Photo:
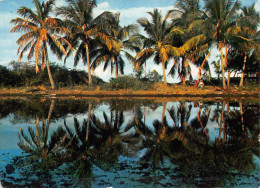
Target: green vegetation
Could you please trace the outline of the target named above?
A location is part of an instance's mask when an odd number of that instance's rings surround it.
[[[18,61],[20,62],[25,52],[28,52],[28,61],[34,57],[36,63],[25,68],[22,72],[14,67],[12,72],[4,67],[0,67],[1,87],[11,87],[42,85],[47,85],[46,77],[49,77],[51,88],[88,84],[87,86],[98,85],[103,89],[102,81],[89,73],[102,64],[105,71],[111,65],[111,73],[115,72],[115,79],[111,78],[110,83],[104,88],[119,89],[146,90],[151,88],[150,81],[154,82],[161,81],[160,76],[153,72],[146,75],[146,66],[147,60],[153,58],[155,64],[162,64],[163,80],[167,85],[166,74],[166,66],[172,66],[169,75],[178,75],[184,86],[188,79],[191,84],[193,79],[191,74],[192,70],[190,65],[193,64],[198,67],[198,80],[207,78],[212,85],[216,81],[211,81],[211,72],[215,71],[220,79],[224,89],[230,88],[231,80],[231,73],[240,74],[241,79],[239,86],[244,88],[244,77],[255,77],[258,81],[259,57],[259,32],[257,28],[260,21],[260,17],[253,5],[249,7],[241,7],[240,1],[222,0],[207,0],[201,8],[198,0],[177,1],[175,5],[177,9],[169,10],[165,16],[157,8],[148,13],[151,19],[143,18],[138,19],[137,22],[145,32],[145,35],[138,34],[138,24],[120,26],[120,13],[113,13],[106,11],[94,18],[93,14],[97,5],[95,0],[67,0],[67,5],[60,7],[55,7],[55,0],[48,0],[42,3],[37,0],[33,0],[35,10],[24,7],[19,8],[17,12],[21,17],[10,21],[15,25],[10,32],[22,32],[21,36],[17,41],[19,46],[18,51],[19,56]],[[60,59],[64,58],[64,63],[69,56],[74,56],[74,66],[78,65],[80,58],[87,67],[88,73],[81,71],[70,70],[56,65],[50,65],[48,57],[48,48]],[[118,77],[118,72],[124,74],[125,57],[134,65],[136,77],[128,76]],[[216,70],[210,70],[208,59],[211,55],[211,50],[216,47],[220,53],[219,60],[213,63]],[[43,71],[46,65],[48,74],[38,71],[40,65]],[[54,12],[59,18],[51,18]],[[37,75],[32,72],[33,67],[36,71]],[[144,71],[145,77],[141,78]],[[27,66],[25,63],[22,67]]]
[[[46,88],[50,86],[50,83],[48,79],[48,73],[44,71],[40,71],[37,75],[34,70],[34,66],[28,63],[20,63],[13,61],[10,64],[12,70],[7,69],[6,67],[0,66],[0,82],[1,80],[0,87],[19,87],[38,86],[42,86]],[[79,70],[74,69],[70,70],[65,67],[52,63],[50,63],[50,70],[54,79],[56,83],[56,87],[68,87],[82,85],[87,85],[88,75],[85,71]],[[93,76],[93,82],[97,85],[105,82],[103,80],[97,77]]]

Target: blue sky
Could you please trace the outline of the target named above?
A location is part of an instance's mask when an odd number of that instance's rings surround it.
[[[114,12],[120,12],[121,24],[124,25],[135,23],[138,18],[145,17],[149,18],[147,11],[151,11],[155,8],[161,9],[164,16],[168,9],[174,9],[175,0],[97,0],[98,6],[95,10],[95,14],[97,15],[106,10]],[[0,61],[0,65],[6,65],[12,60],[18,60],[17,52],[18,44],[17,46],[16,41],[21,33],[11,33],[9,32],[13,26],[8,22],[12,19],[17,17],[16,12],[18,8],[22,6],[26,6],[30,8],[33,8],[32,0],[0,0]],[[98,76],[107,81],[108,81],[111,75],[110,70],[103,72],[102,65],[94,71],[94,74]],[[256,3],[256,7],[259,12],[260,10],[260,0],[241,0],[242,4],[247,6]],[[156,69],[160,73],[162,73],[161,66],[155,66],[152,62],[149,62],[148,71]],[[132,74],[133,66],[127,63],[125,67],[125,74]],[[63,65],[63,61],[58,61],[54,55],[50,55],[50,61],[59,63]],[[71,68],[73,67],[73,58],[69,58],[66,65]],[[56,5],[58,6],[66,4],[64,0],[56,0]],[[214,50],[209,61],[211,61],[216,58],[217,53]],[[87,69],[80,62],[77,69]],[[167,78],[169,82],[176,82],[176,79],[168,78]],[[194,68],[194,76],[198,73]],[[25,57],[21,61],[27,61]]]

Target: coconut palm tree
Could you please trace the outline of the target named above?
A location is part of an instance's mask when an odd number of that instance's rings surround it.
[[[17,53],[19,54],[18,60],[20,62],[25,52],[29,50],[27,58],[29,61],[34,55],[35,59],[35,63],[36,73],[40,72],[38,66],[40,61],[43,69],[47,66],[48,75],[50,80],[52,90],[55,89],[55,84],[52,77],[49,65],[49,62],[47,44],[48,44],[53,53],[57,55],[60,60],[63,55],[68,55],[63,45],[64,43],[72,49],[72,47],[66,39],[60,36],[70,33],[66,28],[62,26],[62,21],[56,18],[49,17],[52,12],[55,4],[55,0],[49,0],[42,3],[38,0],[33,0],[35,7],[35,11],[29,8],[25,7],[19,8],[17,12],[21,17],[16,18],[11,20],[11,23],[15,24],[15,25],[10,32],[26,32],[16,41],[19,46]]]
[[[93,11],[96,6],[96,0],[66,0],[69,6],[64,6],[56,8],[56,14],[61,16],[65,18],[65,22],[67,27],[71,30],[72,34],[73,34],[71,43],[76,49],[74,60],[74,66],[78,66],[77,65],[80,59],[82,59],[84,65],[87,64],[88,70],[88,84],[92,86],[91,68],[90,57],[89,53],[91,48],[93,47],[95,43],[94,39],[98,38],[104,42],[110,49],[111,42],[110,38],[100,31],[100,27],[103,27],[107,20],[111,17],[111,13],[107,12],[104,12],[95,18],[93,16]],[[71,55],[73,51],[69,50],[68,54]],[[108,25],[105,26],[109,27]]]
[[[172,11],[168,11],[164,18],[163,18],[161,13],[162,12],[155,8],[153,12],[147,12],[152,18],[150,22],[147,18],[143,18],[136,20],[144,29],[148,37],[141,35],[137,35],[136,38],[143,42],[142,43],[146,44],[144,49],[136,55],[136,62],[142,62],[146,59],[153,57],[156,64],[161,64],[162,66],[164,83],[167,84],[166,75],[165,69],[169,61],[172,56],[176,57],[180,57],[180,49],[172,45],[172,34],[178,31],[180,33],[182,32],[176,28],[172,27],[172,26],[168,21],[169,16]]]
[[[258,44],[252,40],[255,38],[253,37],[257,35],[257,27],[259,23],[260,19],[260,15],[259,14],[255,9],[255,4],[252,4],[254,5],[248,7],[244,6],[241,10],[242,10],[242,12],[238,21],[239,26],[240,24],[241,29],[238,34],[242,37],[235,40],[234,48],[236,48],[238,52],[244,56],[241,79],[240,82],[239,87],[243,87],[244,78],[244,74],[246,66],[246,62],[248,61],[248,58],[253,51],[256,50]],[[248,39],[250,40],[244,40],[244,38]]]
[[[220,58],[221,60],[222,76],[223,88],[226,89],[227,87],[225,79],[225,72],[228,62],[228,56],[229,40],[231,36],[234,36],[234,32],[232,35],[232,30],[236,29],[237,27],[237,13],[239,9],[240,5],[239,1],[234,2],[231,0],[209,0],[205,1],[205,11],[203,19],[204,21],[201,27],[202,27],[205,32],[205,35],[212,39],[215,43],[221,54]],[[225,57],[224,59],[223,49],[225,49]]]
[[[175,61],[169,73],[173,76],[178,73],[181,80],[183,84],[187,84],[185,81],[188,75],[192,80],[191,74],[191,70],[190,63],[194,63],[203,58],[204,60],[199,68],[199,77],[204,63],[205,63],[208,56],[205,55],[210,47],[212,43],[206,37],[202,30],[200,28],[202,13],[199,5],[199,1],[194,0],[190,0],[184,1],[178,0],[175,5],[176,9],[172,10],[175,15],[172,21],[173,25],[181,28],[184,33],[181,35],[174,35],[173,38],[174,46],[180,47],[182,52],[181,56],[179,58],[175,58]]]
[[[114,42],[112,46],[106,46],[108,45],[102,43],[102,40],[101,42],[97,48],[98,49],[93,50],[91,53],[92,58],[94,59],[91,66],[95,69],[98,66],[103,62],[105,63],[103,69],[105,72],[110,62],[111,66],[111,73],[112,73],[115,67],[115,76],[117,79],[118,75],[118,70],[123,74],[124,74],[124,70],[123,72],[125,62],[122,53],[124,52],[125,57],[129,59],[131,62],[134,59],[130,53],[125,50],[128,49],[133,50],[134,48],[128,40],[126,40],[130,35],[135,33],[139,30],[138,29],[137,25],[132,24],[122,27],[120,24],[120,13],[117,13],[113,15],[109,21],[110,29],[108,28],[103,28],[106,30],[102,31],[108,36],[114,39]]]

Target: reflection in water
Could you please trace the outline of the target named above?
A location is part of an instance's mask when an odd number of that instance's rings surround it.
[[[177,102],[147,103],[135,106],[132,100],[133,109],[128,106],[127,110],[123,110],[123,106],[119,106],[113,99],[109,110],[99,113],[98,109],[111,103],[106,100],[106,105],[92,101],[83,101],[77,102],[78,108],[74,114],[75,102],[54,100],[46,101],[49,106],[48,111],[44,104],[44,110],[40,109],[34,113],[30,112],[30,117],[35,116],[35,127],[29,125],[28,129],[19,126],[19,139],[18,146],[24,152],[7,160],[5,169],[0,171],[0,180],[4,186],[18,185],[31,186],[75,186],[79,187],[102,186],[116,186],[122,187],[145,186],[149,185],[154,186],[176,187],[187,186],[204,186],[208,187],[241,185],[258,187],[259,169],[255,160],[259,160],[259,127],[258,123],[259,113],[259,107],[257,103],[248,103],[224,101],[214,103],[200,102]],[[26,114],[12,109],[10,113],[3,112],[0,117],[5,118],[11,113],[15,116],[27,120]],[[62,123],[57,126],[54,120]],[[7,174],[7,167],[12,169]],[[11,101],[11,105],[18,101]],[[31,109],[29,105],[24,108]],[[61,106],[67,110],[61,110]],[[5,105],[2,100],[1,105]]]

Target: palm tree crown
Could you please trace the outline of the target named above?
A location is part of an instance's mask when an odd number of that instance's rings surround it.
[[[148,37],[143,36],[139,34],[139,39],[145,44],[146,44],[144,49],[140,52],[137,55],[137,62],[147,57],[150,58],[153,54],[154,56],[154,60],[156,64],[162,64],[164,82],[167,84],[166,77],[165,68],[170,59],[171,56],[179,56],[180,54],[180,50],[176,47],[172,46],[172,35],[176,30],[176,28],[173,28],[171,24],[167,22],[168,19],[171,12],[170,10],[163,19],[161,12],[157,10],[159,9],[154,9],[154,11],[152,12],[148,12],[148,13],[152,18],[150,22],[147,18],[142,18],[137,21],[144,29],[144,30],[148,36]]]
[[[95,43],[94,41],[97,37],[104,42],[107,46],[111,46],[111,41],[109,37],[100,32],[100,28],[105,26],[103,25],[108,22],[106,20],[110,18],[111,14],[110,12],[104,12],[95,18],[93,16],[93,11],[96,6],[96,0],[65,0],[68,2],[68,6],[65,6],[57,8],[57,15],[60,15],[66,19],[65,21],[68,27],[73,34],[72,44],[76,49],[74,60],[74,66],[76,66],[81,58],[84,64],[87,64],[88,68],[89,81],[89,85],[92,85],[92,79],[90,71],[90,55],[89,57],[90,48],[94,48],[93,47]],[[72,51],[68,51],[69,55],[73,52]]]
[[[10,32],[25,32],[17,41],[19,46],[18,51],[19,57],[19,61],[21,61],[23,54],[29,50],[27,58],[29,61],[34,55],[35,59],[35,64],[36,72],[40,71],[38,67],[40,60],[42,65],[42,69],[44,69],[46,64],[47,66],[48,73],[53,90],[55,87],[51,74],[49,67],[49,63],[47,49],[47,44],[48,44],[53,53],[57,55],[60,60],[63,55],[67,55],[65,48],[63,46],[64,43],[68,45],[71,49],[70,43],[67,40],[60,36],[69,33],[67,29],[62,26],[62,21],[56,18],[49,17],[51,13],[55,4],[55,0],[49,0],[40,4],[39,0],[33,0],[36,10],[36,12],[26,7],[20,7],[17,12],[22,18],[11,19],[11,23],[15,24],[15,25]]]
[[[98,48],[92,51],[92,58],[94,58],[92,65],[93,68],[96,68],[101,62],[105,62],[104,67],[104,71],[105,71],[109,63],[111,64],[111,71],[112,73],[115,66],[115,76],[118,77],[118,69],[123,75],[124,71],[123,72],[125,62],[124,61],[122,52],[124,52],[124,54],[127,58],[131,60],[133,59],[130,53],[124,50],[128,49],[132,50],[132,46],[130,42],[126,40],[131,34],[133,34],[138,31],[138,27],[136,25],[132,24],[122,27],[120,24],[120,13],[118,13],[113,15],[109,21],[110,28],[105,28],[105,31],[103,31],[107,36],[111,37],[114,41],[112,46],[107,46],[103,43],[102,42],[100,43]]]

